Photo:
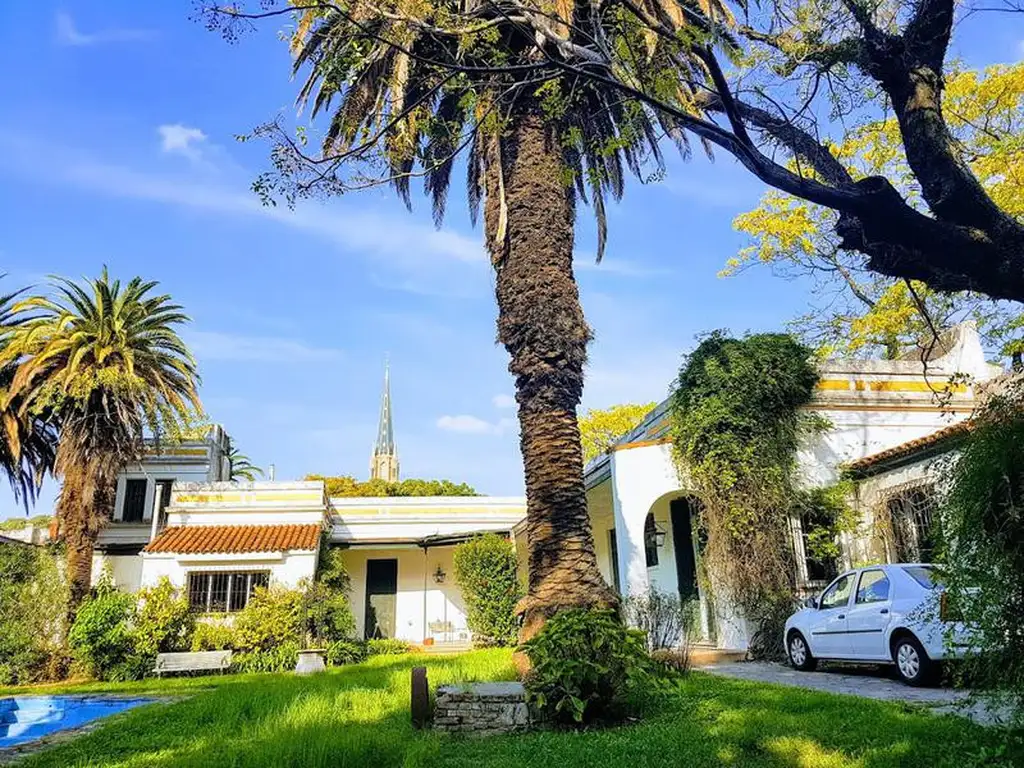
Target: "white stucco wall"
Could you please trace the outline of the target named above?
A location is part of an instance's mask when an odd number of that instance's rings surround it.
[[[142,558],[137,555],[111,555],[100,552],[95,552],[93,560],[92,580],[94,585],[105,574],[109,574],[118,589],[129,592],[136,592],[142,584]]]
[[[453,641],[468,636],[465,605],[458,587],[455,583],[452,559],[454,547],[449,546],[424,549],[414,546],[386,548],[351,548],[343,551],[343,561],[351,581],[351,604],[356,623],[356,637],[363,637],[366,605],[366,585],[367,559],[396,559],[398,563],[396,606],[396,637],[412,643],[421,643],[430,633],[429,625],[434,622],[450,622],[453,629],[452,637],[435,637],[435,642]],[[443,584],[435,583],[433,576],[439,565],[447,575]]]
[[[294,588],[304,579],[312,579],[315,574],[317,554],[310,552],[293,552],[289,553],[256,553],[225,555],[181,555],[158,553],[143,553],[138,559],[142,561],[140,582],[143,587],[154,586],[165,575],[176,586],[182,587],[186,585],[188,572],[269,570],[272,585]]]

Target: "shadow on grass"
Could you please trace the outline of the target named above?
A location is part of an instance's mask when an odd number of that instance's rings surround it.
[[[432,686],[449,682],[510,678],[513,672],[508,652],[490,650],[457,656],[389,657],[307,678],[284,675],[246,676],[210,680],[211,687],[177,703],[152,705],[128,712],[99,730],[29,759],[25,767],[134,768],[311,766],[433,768],[489,768],[615,766],[642,768],[713,766],[756,766],[843,767],[1001,765],[984,759],[982,749],[997,750],[1004,735],[953,717],[937,717],[879,702],[693,674],[679,684],[678,691],[659,699],[643,722],[627,727],[582,733],[550,732],[470,741],[414,731],[409,716],[409,671],[414,665],[427,665]],[[1022,755],[1010,753],[1004,765]]]

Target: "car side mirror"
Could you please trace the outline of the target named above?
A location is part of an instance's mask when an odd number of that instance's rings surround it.
[[[816,609],[819,607],[817,598],[813,597],[808,597],[805,601],[805,605],[807,608]]]

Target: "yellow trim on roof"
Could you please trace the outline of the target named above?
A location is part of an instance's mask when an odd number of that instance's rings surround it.
[[[150,448],[145,451],[146,455],[157,456],[206,456],[209,451],[205,448],[198,448],[184,449],[186,448],[158,450],[154,448]]]
[[[238,492],[181,494],[174,498],[176,503],[210,503],[235,502],[297,501],[321,501],[323,497],[322,493],[312,492],[285,492],[265,493],[258,491],[244,491]]]
[[[851,381],[848,379],[822,379],[816,385],[816,389],[827,390],[849,390]]]
[[[968,391],[968,386],[962,383],[952,384],[947,383],[941,384],[917,380],[881,380],[825,379],[818,382],[816,388],[820,390],[845,391],[852,389],[859,392],[947,392],[962,393]]]

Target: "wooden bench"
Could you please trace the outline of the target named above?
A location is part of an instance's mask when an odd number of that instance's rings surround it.
[[[158,677],[167,674],[187,672],[212,671],[218,671],[223,672],[230,667],[233,653],[229,650],[217,651],[164,653],[157,655],[154,672]]]

